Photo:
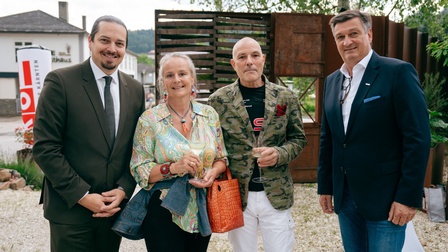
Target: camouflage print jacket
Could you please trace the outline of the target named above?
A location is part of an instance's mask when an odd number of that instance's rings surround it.
[[[264,189],[271,204],[276,210],[286,210],[294,204],[293,193],[294,188],[292,177],[287,164],[299,155],[307,143],[303,129],[302,120],[298,97],[295,93],[288,89],[270,82],[263,76],[265,83],[265,105],[264,120],[260,134],[265,146],[276,148],[279,154],[277,165],[262,169],[262,176],[269,178],[269,182],[263,183]],[[254,167],[254,160],[251,155],[252,144],[255,138],[249,116],[243,102],[242,95],[238,86],[239,79],[234,83],[221,88],[211,95],[208,102],[215,109],[219,115],[225,143],[228,153],[229,167],[233,176],[239,179],[243,209],[247,207],[248,191],[248,186]]]

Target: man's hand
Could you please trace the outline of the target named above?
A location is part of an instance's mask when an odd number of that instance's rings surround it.
[[[407,206],[394,201],[391,206],[391,208],[389,212],[389,216],[388,221],[392,221],[394,224],[402,226],[406,224],[413,219],[416,213],[416,209]]]
[[[278,161],[279,154],[277,150],[275,148],[271,147],[258,147],[257,150],[258,148],[261,152],[261,158],[260,156],[257,160],[259,167],[267,167],[276,165]]]
[[[87,194],[83,199],[78,202],[79,204],[93,212],[93,217],[108,217],[112,216],[116,213],[122,209],[119,206],[121,202],[125,197],[125,192],[119,189],[115,189],[102,193],[101,195],[96,193],[92,194]]]
[[[319,202],[324,213],[330,214],[334,213],[334,207],[332,201],[332,195],[320,195],[320,197]]]

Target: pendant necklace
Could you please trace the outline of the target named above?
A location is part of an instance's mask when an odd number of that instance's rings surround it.
[[[191,106],[191,104],[190,102],[189,107],[184,115],[182,116],[176,111],[172,108],[172,106],[168,103],[169,108],[178,116],[181,118],[182,128],[185,133],[187,133],[189,130],[188,126],[187,126],[185,118],[190,110]]]

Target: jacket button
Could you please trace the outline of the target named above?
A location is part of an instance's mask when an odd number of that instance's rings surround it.
[[[343,144],[343,148],[346,149],[347,147],[347,145],[345,144]]]

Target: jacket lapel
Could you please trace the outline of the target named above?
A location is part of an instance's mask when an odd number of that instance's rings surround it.
[[[341,94],[342,86],[344,81],[344,77],[342,73],[340,71],[337,76],[335,78],[335,91],[331,92],[334,96],[333,105],[337,113],[336,112],[337,120],[337,124],[340,128],[340,132],[344,135],[345,135],[344,131],[344,127],[342,113],[341,96],[340,98]]]
[[[83,85],[87,95],[89,98],[95,111],[96,117],[102,129],[103,135],[107,142],[110,148],[112,148],[112,144],[110,140],[107,132],[108,132],[106,116],[104,110],[103,104],[101,99],[96,81],[91,68],[89,59],[83,63],[83,77],[84,83]]]
[[[129,92],[127,83],[124,78],[123,79],[120,70],[118,73],[119,81],[120,103],[120,107],[119,120],[117,135],[115,141],[116,144],[119,140],[121,135],[122,135],[123,129],[127,115],[128,107]]]
[[[233,105],[236,111],[236,112],[241,120],[241,123],[247,131],[248,132],[246,132],[248,136],[254,136],[252,125],[248,114],[246,108],[244,104],[242,95],[239,89],[239,85],[238,80],[236,82],[231,85],[233,85],[231,91],[227,93],[229,99],[233,101]],[[251,141],[248,145],[252,145],[252,142],[255,139],[247,139],[247,141]]]
[[[368,64],[364,74],[362,78],[357,92],[352,105],[349,120],[347,130],[347,134],[352,127],[356,117],[359,111],[363,104],[363,101],[366,97],[371,86],[374,85],[374,81],[378,74],[378,61],[379,57],[374,51]]]
[[[278,98],[278,90],[274,89],[274,85],[277,85],[272,83],[271,83],[265,79],[265,98],[264,107],[265,105],[264,114],[264,119],[262,129],[259,137],[263,138],[265,133],[268,129],[269,122],[273,119],[275,112],[277,104],[279,104]]]

